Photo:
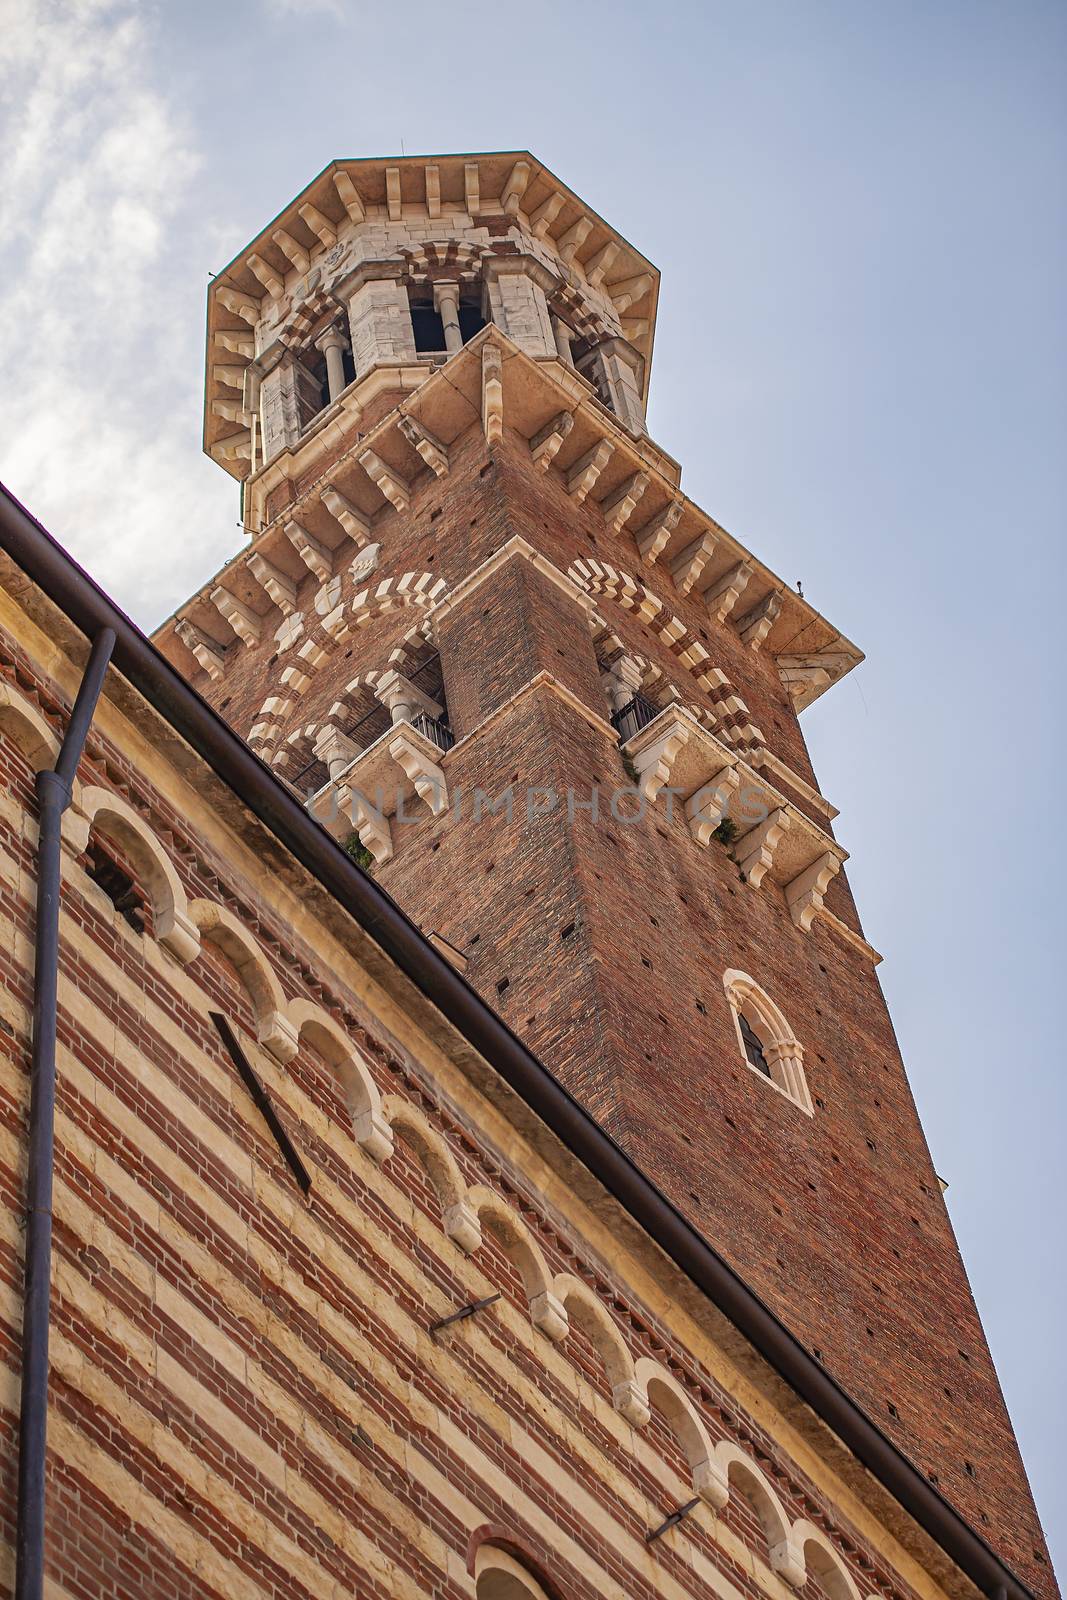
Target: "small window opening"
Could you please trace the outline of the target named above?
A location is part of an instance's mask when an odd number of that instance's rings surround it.
[[[771,1071],[765,1056],[762,1044],[743,1011],[738,1017],[741,1034],[748,1063],[770,1079]]]
[[[482,296],[480,286],[474,285],[467,289],[461,290],[459,309],[460,330],[464,343],[468,342],[488,323],[484,314]]]
[[[596,343],[587,339],[574,341],[572,348],[574,367],[593,387],[599,400],[607,409],[612,410],[610,394],[604,375],[603,363]]]
[[[144,900],[134,881],[96,841],[90,841],[87,852],[88,860],[87,875],[107,896],[116,910],[133,930],[140,935],[144,933]]]
[[[412,326],[416,351],[421,354],[439,353],[443,355],[447,351],[442,317],[434,307],[431,290],[409,289],[409,297]]]

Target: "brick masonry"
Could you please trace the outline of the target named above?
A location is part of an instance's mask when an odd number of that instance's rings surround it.
[[[782,1597],[783,1574],[810,1600],[908,1600],[971,1592],[946,1568],[940,1585],[914,1553],[924,1548],[834,1456],[815,1420],[782,1405],[779,1387],[675,1277],[501,1086],[487,1094],[485,1074],[381,963],[362,964],[369,946],[239,807],[234,807],[135,695],[102,700],[79,773],[79,797],[95,791],[142,828],[94,822],[88,834],[145,897],[145,931],[137,932],[87,874],[81,842],[68,842],[63,865],[48,1526],[49,1594],[131,1598],[472,1597],[502,1593],[472,1576],[477,1548],[511,1550],[551,1596]],[[0,1218],[0,1532],[0,1593],[11,1593],[25,1136],[36,832],[33,777],[48,729],[61,730],[78,675],[65,651],[78,641],[37,597],[43,632],[7,594],[0,594]],[[229,1016],[314,1177],[310,1205],[302,1199],[207,1017],[213,1009]],[[394,1147],[368,1155],[332,1053],[337,1046],[371,1086]],[[155,937],[166,921],[158,864],[168,861],[201,945],[178,961]],[[301,1034],[286,1066],[256,1041],[279,1013]],[[498,1292],[497,1306],[435,1338],[426,1328],[452,1308]],[[628,1370],[653,1409],[642,1426],[621,1416],[618,1380]],[[678,1529],[649,1546],[644,1535],[696,1490],[705,1497]],[[480,1222],[480,1244],[447,1236],[456,1195]],[[548,1283],[565,1319],[546,1334],[537,1301]],[[583,1026],[583,996],[576,991],[561,1008]],[[560,730],[549,715],[542,732],[550,749]]]
[[[680,811],[622,801],[613,819],[607,797],[630,782],[612,734],[587,612],[526,560],[514,559],[444,613],[434,627],[456,746],[443,761],[452,796],[543,786],[587,800],[592,786],[602,790],[602,816],[560,806],[543,818],[449,812],[396,829],[397,852],[377,875],[416,920],[463,952],[469,978],[913,1460],[1035,1586],[1049,1580],[1040,1528],[873,965],[820,921],[809,934],[793,926],[779,889],[745,884],[725,847],[698,848]],[[448,478],[420,477],[408,512],[385,514],[378,582],[412,571],[444,579],[448,593],[517,535],[564,573],[585,556],[634,572],[683,620],[741,696],[772,751],[807,784],[818,787],[797,717],[770,655],[746,649],[731,626],[714,624],[696,595],[681,596],[659,568],[641,570],[633,543],[612,533],[596,503],[575,504],[560,473],[536,470],[521,437],[488,447],[477,427],[452,446]],[[814,1118],[759,1082],[740,1059],[721,974],[732,967],[751,973],[781,1007],[803,1045]],[[284,729],[324,719],[346,681],[380,667],[418,618],[409,607],[381,615],[334,647]],[[657,634],[633,613],[598,595],[596,609],[626,647],[656,665],[689,705],[714,705]],[[267,671],[268,644],[245,652],[210,693],[241,733],[257,718]],[[853,931],[862,932],[843,872],[831,884],[825,904]],[[529,686],[547,675],[571,698]]]

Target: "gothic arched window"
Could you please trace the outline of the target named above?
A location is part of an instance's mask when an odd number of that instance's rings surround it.
[[[780,1009],[749,975],[733,969],[724,974],[724,989],[730,1006],[741,1056],[748,1067],[763,1077],[807,1114],[814,1114],[803,1068],[803,1049]]]

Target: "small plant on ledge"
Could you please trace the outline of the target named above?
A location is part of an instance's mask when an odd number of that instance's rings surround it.
[[[347,855],[362,869],[369,874],[373,872],[374,858],[372,854],[362,843],[357,832],[352,832],[344,842],[342,847]]]
[[[712,837],[725,846],[729,847],[736,840],[739,831],[735,822],[730,817],[723,817],[718,826],[714,831]]]

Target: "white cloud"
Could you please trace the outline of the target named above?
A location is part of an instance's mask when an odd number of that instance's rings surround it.
[[[0,460],[4,480],[143,625],[151,625],[203,582],[236,541],[236,487],[198,456],[202,352],[181,330],[198,328],[206,276],[190,215],[200,154],[194,132],[157,80],[150,15],[127,0],[2,0],[0,6],[0,138],[7,153],[0,218]]]

